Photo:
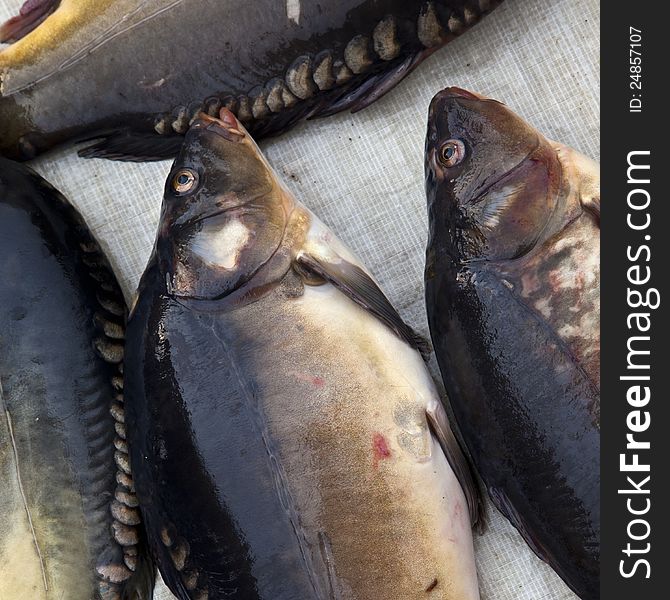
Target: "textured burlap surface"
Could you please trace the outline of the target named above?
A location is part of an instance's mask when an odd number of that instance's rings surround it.
[[[301,125],[285,135],[261,144],[271,162],[295,195],[318,214],[366,262],[405,319],[427,335],[423,293],[423,268],[427,226],[423,182],[423,147],[428,103],[436,91],[448,85],[456,85],[502,100],[547,135],[599,160],[599,3],[595,0],[508,0],[477,27],[428,59],[402,84],[370,108],[355,115],[345,114]],[[108,253],[128,297],[133,293],[153,244],[165,177],[171,163],[129,164],[79,159],[72,148],[56,152],[35,162],[34,166],[78,207]],[[476,537],[476,554],[483,600],[566,600],[575,597],[552,571],[535,556],[512,526],[490,506],[487,533]],[[0,15],[2,19],[17,11],[23,0],[0,0]],[[160,585],[154,597],[161,600],[173,597]]]

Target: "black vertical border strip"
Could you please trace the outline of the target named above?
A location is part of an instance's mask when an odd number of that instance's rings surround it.
[[[670,524],[670,402],[667,391],[670,368],[669,335],[664,316],[670,303],[668,276],[670,269],[670,234],[667,230],[669,197],[664,185],[670,174],[668,155],[668,113],[664,105],[669,96],[665,91],[670,73],[670,55],[666,49],[670,39],[670,30],[665,23],[662,3],[642,2],[602,2],[601,46],[602,102],[601,123],[602,161],[601,165],[603,205],[601,225],[602,358],[601,501],[601,596],[602,600],[668,598],[668,588]],[[628,328],[627,316],[636,312],[649,312],[651,317],[649,357],[640,357],[651,365],[649,371],[636,371],[650,376],[651,400],[646,407],[636,409],[628,404],[626,392],[634,382],[620,380],[620,376],[627,374],[628,342],[630,335],[645,335]],[[618,490],[632,489],[626,478],[629,474],[639,483],[642,473],[621,473],[620,454],[626,452],[627,416],[634,410],[649,411],[651,420],[648,431],[634,434],[636,439],[651,441],[651,449],[638,451],[640,463],[650,464],[651,481],[644,487],[650,494],[621,495]],[[629,191],[644,187],[651,195],[649,229],[634,232],[627,224],[628,213],[642,223],[645,211],[631,211],[627,205]],[[650,164],[650,185],[632,185],[627,182],[628,152],[650,150],[650,156],[637,158],[636,162]],[[630,26],[640,30],[642,39],[641,90],[631,89]],[[628,288],[645,292],[650,286],[660,291],[661,303],[658,309],[630,308],[627,299]],[[635,264],[651,268],[651,280],[647,286],[631,285],[628,280],[628,269]],[[636,518],[646,520],[650,527],[649,537],[641,540],[630,539],[628,525]],[[651,259],[646,263],[646,251],[639,260],[631,262],[626,254],[630,245],[632,254],[645,243],[651,250]],[[631,497],[632,507],[639,510],[646,506],[646,497],[651,499],[650,512],[638,516],[630,514],[626,502]],[[642,111],[636,114],[628,110],[634,93],[642,102]],[[646,533],[646,527],[638,521],[630,531],[639,538]],[[638,553],[624,554],[629,543]],[[637,560],[649,561],[649,579],[645,563],[635,564]],[[626,579],[621,570],[634,574]]]

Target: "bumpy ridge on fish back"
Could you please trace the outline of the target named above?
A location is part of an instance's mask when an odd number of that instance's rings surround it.
[[[153,130],[165,140],[158,146],[154,135],[121,132],[102,137],[101,141],[81,150],[80,156],[136,161],[155,160],[170,158],[178,152],[182,137],[201,111],[216,117],[222,107],[230,109],[256,139],[284,132],[299,120],[331,115],[345,110],[358,111],[380,98],[413,70],[425,57],[467,30],[498,5],[503,0],[430,0],[422,4],[414,22],[400,20],[392,15],[385,15],[367,35],[357,34],[339,51],[327,49],[313,55],[305,54],[295,58],[282,77],[275,77],[241,95],[223,93],[185,105],[176,106],[171,112],[156,115]]]
[[[93,342],[94,349],[101,359],[115,368],[109,382],[114,396],[111,406],[101,408],[96,398],[82,407],[87,423],[87,436],[93,464],[98,460],[104,468],[94,469],[99,477],[106,478],[110,472],[105,464],[110,451],[109,444],[113,443],[117,484],[112,501],[105,495],[87,502],[87,518],[97,521],[108,522],[111,513],[111,536],[118,546],[111,551],[103,539],[95,546],[98,557],[96,572],[98,580],[98,599],[103,600],[151,600],[155,569],[142,558],[141,546],[144,542],[140,515],[131,472],[126,440],[123,389],[123,365],[125,330],[127,310],[124,298],[109,262],[81,216],[62,194],[36,174],[38,185],[48,188],[50,197],[56,199],[69,222],[74,224],[76,237],[81,253],[79,259],[97,292],[95,300],[97,305],[93,318],[97,334]],[[113,422],[113,433],[100,435],[100,421]]]

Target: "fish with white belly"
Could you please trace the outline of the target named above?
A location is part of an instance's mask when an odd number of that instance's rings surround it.
[[[470,600],[479,598],[470,524],[477,519],[479,499],[469,469],[451,430],[448,418],[419,351],[422,341],[401,319],[367,271],[322,223],[283,187],[249,135],[229,110],[222,110],[219,119],[203,115],[195,121],[167,181],[157,240],[128,326],[126,383],[131,460],[152,551],[165,581],[178,598],[233,598],[279,600],[329,599],[404,600],[419,598]]]

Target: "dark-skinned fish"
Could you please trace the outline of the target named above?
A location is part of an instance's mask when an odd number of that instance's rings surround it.
[[[174,157],[193,118],[202,110],[216,116],[222,105],[232,110],[257,138],[284,131],[300,119],[363,108],[388,91],[426,57],[476,23],[502,0],[189,0],[27,0],[21,14],[0,30],[0,39],[15,42],[0,53],[0,153],[24,160],[66,141],[100,138],[98,142],[79,153],[84,156],[131,160],[151,160]]]
[[[500,103],[454,87],[437,94],[431,103],[426,144],[426,182],[430,227],[425,276],[427,309],[433,343],[449,396],[467,445],[493,500],[540,557],[547,561],[583,600],[599,598],[599,567],[600,339],[599,326],[600,192],[599,165],[572,149],[547,139]]]
[[[125,434],[122,371],[125,317],[125,303],[103,252],[74,208],[54,189],[30,169],[2,158],[0,162],[0,599],[59,600],[150,600],[154,571],[141,547],[140,519],[129,464]]]
[[[131,460],[151,548],[164,579],[177,598],[292,600],[303,599],[469,600],[479,598],[470,527],[478,513],[477,490],[419,350],[424,343],[401,319],[367,271],[333,233],[283,187],[242,125],[224,108],[219,119],[203,115],[194,122],[167,182],[155,250],[143,278],[128,328],[126,377]]]

